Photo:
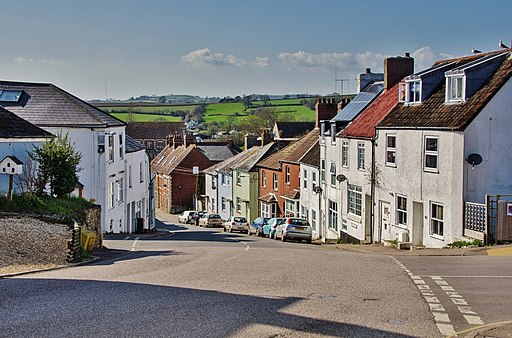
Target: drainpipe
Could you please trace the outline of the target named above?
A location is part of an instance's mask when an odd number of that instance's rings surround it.
[[[372,148],[371,163],[372,168],[371,183],[371,195],[370,199],[371,205],[370,230],[370,240],[372,244],[373,242],[373,238],[375,226],[375,202],[374,204],[375,198],[375,183],[377,178],[376,176],[376,172],[375,149],[375,144],[376,136],[375,137],[371,139]],[[377,136],[377,131],[375,131],[375,136],[376,134]]]

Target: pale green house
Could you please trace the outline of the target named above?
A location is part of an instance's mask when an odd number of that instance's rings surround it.
[[[263,146],[256,146],[244,151],[245,156],[231,167],[233,180],[233,202],[233,215],[244,217],[250,222],[259,216],[259,212],[258,208],[259,204],[258,198],[259,184],[258,170],[256,164],[263,159],[275,152],[279,147],[277,143],[272,142]]]

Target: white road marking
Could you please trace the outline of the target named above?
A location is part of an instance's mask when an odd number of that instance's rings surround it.
[[[467,321],[469,324],[474,325],[481,325],[485,323],[482,321],[480,316],[476,316],[464,315],[464,317]]]
[[[436,323],[437,326],[442,335],[448,336],[456,334],[453,325],[450,324]]]
[[[473,311],[472,311],[471,307],[467,306],[458,306],[458,310],[463,314],[474,314],[476,315],[477,313]]]
[[[140,237],[136,237],[133,243],[130,251],[132,252],[135,251],[135,248],[138,241]]]
[[[445,312],[445,311],[444,307],[440,304],[430,303],[428,303],[429,306],[431,311],[433,312],[434,311]]]
[[[442,276],[442,278],[512,278],[512,275],[499,276],[495,275],[489,276],[460,276],[462,275],[452,276],[448,275],[446,276]],[[429,277],[433,279],[431,276],[419,276],[425,278]]]
[[[451,298],[454,304],[459,305],[468,305],[468,304],[464,299],[460,298],[461,299],[457,298]]]
[[[437,312],[432,312],[435,318],[435,321],[438,322],[445,322],[449,323],[450,321],[449,317],[447,313]]]

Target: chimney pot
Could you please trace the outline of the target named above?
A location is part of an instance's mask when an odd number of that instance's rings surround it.
[[[405,57],[410,57],[410,53],[409,52],[405,52]]]
[[[366,68],[365,71],[367,74],[371,73],[371,68]]]

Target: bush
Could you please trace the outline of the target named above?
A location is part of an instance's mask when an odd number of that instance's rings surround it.
[[[477,247],[483,247],[483,243],[481,240],[475,239],[472,241],[456,241],[447,245],[448,247],[453,248],[460,248],[472,246]]]

